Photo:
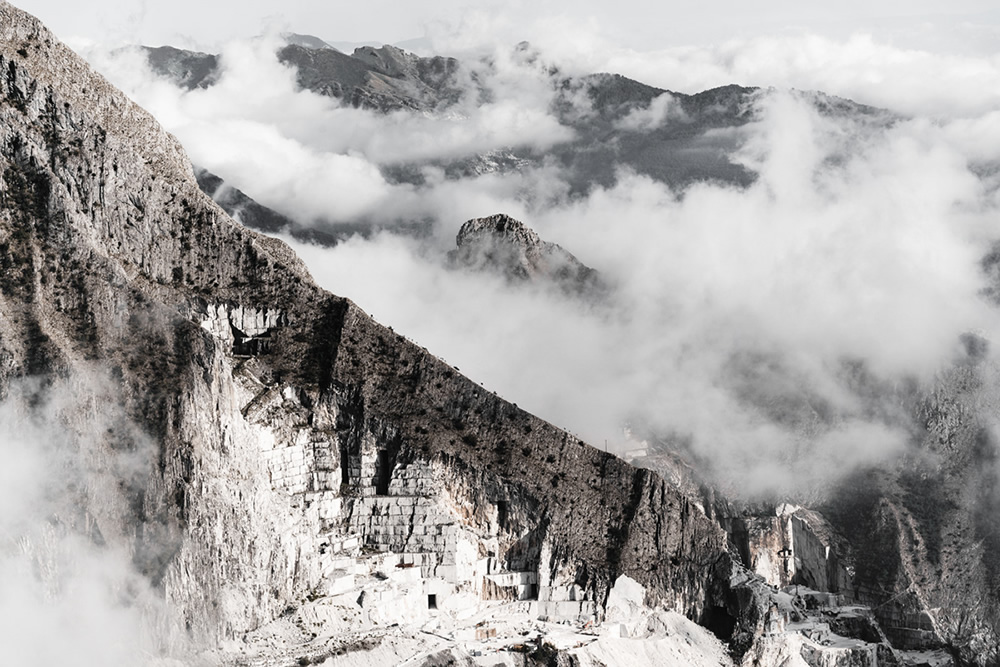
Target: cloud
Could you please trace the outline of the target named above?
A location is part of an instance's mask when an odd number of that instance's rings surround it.
[[[962,355],[961,333],[996,330],[998,313],[981,295],[988,285],[979,263],[997,237],[999,135],[994,131],[996,62],[989,58],[944,57],[894,48],[862,36],[842,41],[806,36],[752,39],[717,46],[641,53],[606,45],[589,51],[584,30],[573,47],[493,49],[463,71],[467,94],[448,114],[382,114],[347,107],[296,88],[294,72],[277,63],[269,40],[227,47],[220,85],[201,91],[182,92],[121,59],[104,67],[182,139],[194,159],[259,200],[305,223],[334,219],[378,226],[402,220],[421,225],[419,239],[385,230],[326,249],[292,242],[322,286],[345,296],[504,397],[594,442],[624,451],[623,424],[680,448],[718,481],[742,484],[742,491],[818,489],[854,466],[887,461],[907,447],[912,427],[892,388],[915,379],[930,383],[938,371]],[[620,167],[614,184],[572,195],[567,176],[555,161],[506,173],[454,175],[441,166],[452,158],[526,144],[540,153],[574,135],[551,111],[557,94],[551,74],[557,64],[562,71],[617,70],[665,88],[695,90],[731,81],[779,86],[756,95],[756,121],[736,130],[709,130],[730,135],[740,147],[728,157],[758,175],[747,188],[713,182],[695,183],[680,191]],[[599,271],[614,288],[608,303],[586,304],[542,288],[515,288],[490,275],[448,270],[444,258],[462,221],[499,212],[519,218]],[[783,87],[824,89],[914,115],[854,114],[816,106],[817,96]],[[677,110],[666,94],[620,120],[631,132],[651,131]],[[387,167],[412,161],[420,177],[403,184],[385,177]],[[956,85],[927,85],[929,70]],[[582,117],[589,113],[585,98],[569,95]]]
[[[520,24],[517,39],[526,39],[568,73],[614,72],[668,90],[689,94],[734,83],[751,86],[817,90],[906,114],[946,117],[973,116],[996,109],[1000,101],[1000,55],[996,53],[997,18],[981,13],[954,24],[937,15],[937,25],[926,22],[909,23],[901,17],[898,21],[823,31],[786,25],[727,31],[714,20],[710,38],[685,33],[679,27],[674,38],[634,41],[613,22],[559,15],[540,17]],[[504,20],[482,13],[473,20],[438,24],[429,35],[439,52],[459,55],[481,53],[485,44],[509,41],[511,33]],[[967,51],[973,42],[989,46]],[[821,20],[830,27],[831,16]]]
[[[216,84],[206,89],[182,90],[152,74],[140,51],[108,51],[96,46],[86,54],[109,78],[153,114],[184,143],[193,161],[250,193],[257,201],[304,223],[326,222],[389,222],[421,207],[409,185],[390,182],[383,174],[384,167],[404,163],[445,161],[511,147],[529,147],[543,151],[574,136],[549,110],[556,93],[543,66],[526,61],[523,52],[499,49],[486,61],[473,63],[461,73],[467,96],[441,114],[415,114],[407,111],[385,114],[340,105],[337,100],[297,88],[295,70],[277,61],[278,38],[270,36],[249,41],[229,43],[221,54],[221,74]],[[484,89],[493,100],[480,101]]]
[[[614,124],[616,129],[644,132],[660,128],[668,118],[678,120],[682,122],[686,120],[686,116],[671,94],[663,93],[652,100],[647,107],[634,109]]]
[[[870,34],[858,33],[842,40],[810,34],[735,39],[712,47],[679,47],[650,52],[640,52],[625,48],[584,56],[576,54],[577,67],[617,72],[649,84],[680,92],[690,93],[731,83],[752,86],[817,90],[906,114],[946,117],[974,116],[995,109],[1000,101],[1000,57],[964,55],[898,48],[878,40]]]
[[[779,488],[801,491],[832,481],[831,471],[882,461],[901,452],[909,438],[909,419],[896,407],[875,405],[858,393],[856,363],[879,382],[915,377],[928,382],[961,352],[959,336],[968,330],[994,330],[998,313],[980,297],[986,281],[978,265],[993,238],[996,211],[948,128],[916,119],[888,126],[819,114],[807,95],[775,92],[759,97],[759,120],[748,127],[740,159],[760,176],[748,189],[700,182],[679,193],[645,177],[621,171],[617,184],[580,199],[543,200],[539,206],[498,195],[482,213],[505,209],[523,217],[546,238],[564,245],[617,286],[613,305],[601,308],[566,300],[544,289],[514,290],[493,275],[452,273],[442,267],[441,247],[387,233],[325,249],[291,242],[324,287],[350,296],[379,319],[431,349],[505,397],[599,444],[626,449],[619,426],[627,419],[688,443],[689,452],[722,481],[740,480],[743,492]],[[886,404],[899,399],[883,392]]]

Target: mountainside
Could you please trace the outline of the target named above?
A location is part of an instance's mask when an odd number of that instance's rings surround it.
[[[710,490],[704,501],[724,528],[743,565],[777,587],[795,584],[840,595],[852,604],[866,606],[889,643],[903,652],[948,649],[958,664],[995,664],[1000,636],[1000,608],[997,597],[997,495],[997,444],[991,428],[1000,396],[996,363],[989,358],[986,341],[971,335],[964,340],[967,355],[928,384],[894,388],[858,386],[871,405],[894,403],[914,432],[904,454],[887,465],[859,467],[807,508],[794,499],[762,504],[731,503]],[[694,496],[707,493],[703,480],[678,463],[684,457],[660,443],[637,452],[632,462],[659,472]],[[816,415],[811,406],[789,404],[774,406],[790,420]]]
[[[90,376],[108,376],[115,402],[152,444],[153,454],[129,482],[91,491],[74,510],[56,508],[63,526],[101,535],[100,544],[121,545],[171,608],[187,637],[200,647],[235,638],[326,597],[382,554],[398,554],[419,568],[412,585],[429,609],[462,592],[533,600],[538,614],[555,618],[600,615],[615,580],[626,574],[647,588],[646,601],[680,611],[746,650],[759,619],[752,592],[731,587],[740,580],[721,529],[662,479],[594,448],[502,401],[420,348],[374,322],[349,301],[321,291],[285,246],[233,223],[199,188],[181,147],[144,112],[108,84],[31,18],[5,3],[0,5],[0,57],[5,79],[0,103],[3,189],[0,235],[3,253],[0,393],[31,411],[49,390],[71,381],[86,390]],[[108,436],[93,455],[107,458],[138,446],[133,440]],[[69,409],[60,418],[70,434],[84,427]],[[18,400],[24,378],[39,380],[38,391]]]

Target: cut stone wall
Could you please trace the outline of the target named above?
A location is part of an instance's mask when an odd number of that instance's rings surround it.
[[[749,558],[747,566],[773,586],[780,588],[793,584],[801,584],[817,590],[837,592],[849,589],[850,577],[822,517],[806,509],[791,505],[782,505],[776,508],[774,515],[754,515],[736,518],[732,521],[740,527],[731,531],[738,548],[745,558]]]

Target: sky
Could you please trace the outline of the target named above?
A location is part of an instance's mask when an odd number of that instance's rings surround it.
[[[13,3],[40,18],[66,42],[80,38],[103,42],[138,43],[155,46],[166,44],[215,51],[226,41],[275,29],[312,34],[327,40],[349,42],[371,41],[392,43],[426,37],[446,51],[450,45],[447,36],[456,32],[477,32],[486,25],[497,39],[513,43],[526,39],[543,43],[590,33],[606,43],[646,50],[688,45],[719,44],[728,40],[806,33],[842,38],[858,32],[874,35],[901,48],[931,48],[935,51],[984,54],[993,50],[1000,30],[1000,9],[991,0],[890,0],[807,3],[791,0],[756,1],[724,0],[702,3],[679,3],[651,8],[650,3],[627,0],[622,2],[551,0],[534,1],[474,2],[467,0],[433,0],[381,3],[375,8],[367,3],[257,0],[177,0],[168,3],[139,0],[97,0],[85,3],[69,3],[64,0],[23,0]]]

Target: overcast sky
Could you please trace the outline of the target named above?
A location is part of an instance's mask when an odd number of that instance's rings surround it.
[[[473,2],[469,0],[433,0],[373,3],[303,0],[175,0],[169,3],[144,0],[93,0],[84,4],[62,0],[14,0],[14,4],[38,16],[64,41],[86,40],[164,44],[215,50],[227,39],[251,36],[272,27],[316,35],[330,41],[382,41],[391,43],[429,36],[440,46],[452,43],[456,34],[487,32],[508,42],[583,39],[590,45],[608,44],[649,49],[803,32],[841,38],[857,33],[872,34],[893,46],[938,51],[994,53],[1000,29],[1000,10],[994,0],[850,0],[834,3],[807,3],[791,0],[715,0],[703,3],[675,3],[650,11],[650,3],[627,0],[612,3],[601,0],[507,0],[503,2]]]

